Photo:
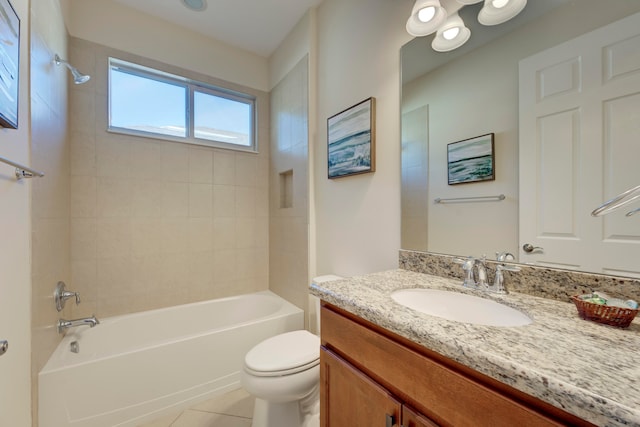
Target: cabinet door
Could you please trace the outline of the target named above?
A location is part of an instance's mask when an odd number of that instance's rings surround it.
[[[401,404],[385,389],[345,361],[322,347],[320,356],[321,396],[321,427],[399,427],[399,419],[401,411]]]
[[[402,427],[438,427],[438,425],[433,422],[424,416],[425,415],[420,414],[409,407],[405,405],[402,410]]]

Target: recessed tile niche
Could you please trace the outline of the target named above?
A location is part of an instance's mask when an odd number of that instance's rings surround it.
[[[280,207],[281,209],[293,207],[293,170],[290,170],[279,173],[280,181]]]

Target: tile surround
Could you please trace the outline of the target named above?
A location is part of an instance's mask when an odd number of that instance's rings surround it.
[[[269,227],[270,289],[300,307],[306,308],[308,299],[308,203],[308,125],[307,121],[308,97],[306,81],[308,77],[308,57],[299,61],[271,92],[271,113],[272,117],[270,170],[268,199],[260,203],[269,204]],[[291,207],[281,207],[281,196],[280,173],[292,170],[292,190]],[[262,197],[267,193],[263,191]]]
[[[71,258],[69,288],[82,293],[83,305],[72,307],[70,316],[79,317],[95,313],[98,318],[266,289],[269,278],[268,252],[269,244],[269,115],[268,94],[222,81],[72,37],[69,41],[69,60],[93,77],[86,85],[71,85],[69,90],[70,180],[70,247]],[[109,56],[187,76],[205,82],[255,94],[261,114],[258,125],[260,154],[233,151],[106,132],[107,102],[106,94],[107,74],[104,65]]]
[[[70,141],[78,145],[77,136],[68,131],[69,110],[80,108],[77,104],[70,107],[66,89],[69,76],[66,70],[49,65],[54,51],[66,57],[66,31],[58,1],[39,1],[30,5],[25,28],[29,33],[27,66],[31,62],[30,73],[27,77],[30,89],[25,97],[19,99],[29,101],[30,110],[25,117],[21,117],[20,126],[30,129],[30,163],[37,169],[45,172],[45,177],[14,185],[23,186],[25,191],[31,190],[31,277],[31,384],[32,416],[34,425],[38,424],[38,392],[37,375],[61,339],[53,326],[61,315],[68,316],[68,310],[58,314],[53,303],[52,293],[58,281],[69,282],[71,274],[71,249],[73,237],[70,218],[71,212],[71,186],[69,172],[76,164],[70,154]],[[88,151],[82,146],[81,152]],[[10,303],[10,297],[4,303]]]

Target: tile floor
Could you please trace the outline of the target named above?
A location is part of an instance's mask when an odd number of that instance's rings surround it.
[[[242,389],[239,389],[201,403],[181,412],[168,416],[163,417],[148,423],[140,425],[139,427],[251,427],[254,402],[254,398]]]

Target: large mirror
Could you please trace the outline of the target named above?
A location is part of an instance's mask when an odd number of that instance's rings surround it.
[[[488,27],[478,24],[477,16],[483,2],[462,8],[459,14],[471,31],[471,37],[465,45],[451,52],[437,53],[431,47],[432,36],[415,38],[401,49],[402,95],[402,248],[437,253],[494,258],[497,252],[512,253],[518,262],[625,276],[637,277],[638,267],[607,269],[584,262],[568,262],[553,259],[553,251],[538,242],[529,242],[521,239],[523,214],[521,207],[523,200],[539,200],[536,194],[522,191],[520,171],[528,170],[531,158],[521,158],[520,139],[519,91],[520,87],[519,64],[522,60],[640,12],[640,1],[616,0],[530,0],[522,13],[504,24]],[[494,180],[452,185],[448,183],[447,145],[485,134],[494,134]],[[640,215],[625,218],[625,211],[606,219],[594,218],[602,229],[618,230],[623,227],[625,232],[609,233],[634,247],[632,261],[637,265],[640,243]],[[568,223],[566,215],[590,217],[590,208],[568,212],[566,200],[574,196],[557,197],[557,205],[545,207],[548,222]],[[579,254],[588,244],[568,233],[558,232],[556,237],[573,245],[559,251]],[[548,187],[560,186],[566,189],[576,185],[577,177],[567,168],[567,177],[555,175]],[[639,157],[640,129],[635,125],[635,140],[624,142],[630,150],[626,158]],[[640,119],[639,95],[628,102],[629,121]],[[635,185],[640,184],[640,168],[626,163],[618,166],[630,171]],[[629,48],[629,63],[640,63],[637,52]],[[601,202],[613,190],[594,195]],[[599,152],[589,154],[596,159],[606,157],[608,153]],[[522,250],[525,243],[532,243],[532,251]],[[544,208],[534,204],[530,209],[536,211]],[[536,252],[545,255],[535,260]],[[625,156],[618,154],[623,164]],[[614,225],[614,219],[624,225]]]

